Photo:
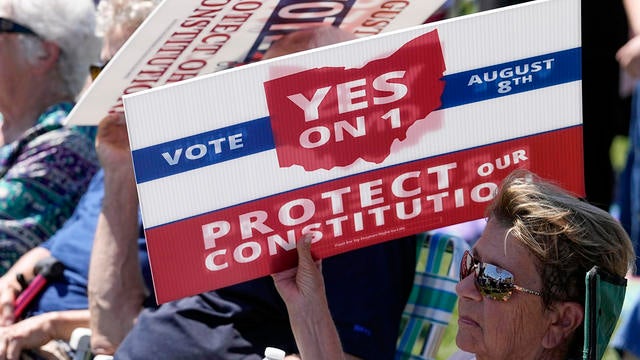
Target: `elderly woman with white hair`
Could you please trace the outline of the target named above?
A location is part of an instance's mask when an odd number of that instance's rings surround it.
[[[63,120],[70,111],[88,76],[90,64],[97,59],[101,41],[95,34],[95,6],[92,0],[0,0],[0,158],[0,275],[4,273],[19,257],[51,236],[72,213],[98,167],[98,162],[94,146],[95,129],[63,127]]]
[[[72,215],[58,231],[41,244],[26,253],[0,278],[0,359],[53,359],[87,358],[88,354],[80,354],[69,347],[72,334],[76,328],[88,328],[90,324],[89,300],[88,296],[89,266],[93,244],[93,240],[104,193],[103,182],[105,173],[100,169],[92,177],[90,169],[85,168],[87,178],[91,179],[87,190],[82,196]],[[68,27],[67,32],[76,33],[70,39],[78,43],[69,49],[84,56],[74,56],[73,68],[78,70],[73,79],[63,76],[58,67],[49,67],[56,78],[67,79],[56,84],[73,83],[73,92],[65,86],[61,87],[67,95],[60,98],[63,103],[72,105],[72,94],[80,88],[89,74],[90,55],[77,47],[92,45],[91,36],[94,32],[102,39],[102,49],[97,50],[103,62],[108,62],[156,6],[156,0],[101,0],[96,13],[91,0],[15,0],[14,7],[38,5],[43,13],[41,21],[30,22],[21,17],[10,17],[14,24],[14,32],[26,34],[38,46],[47,47],[48,40],[43,40],[39,34],[45,33],[46,25]],[[65,272],[57,279],[51,279],[30,301],[20,301],[22,294],[29,294],[29,288],[21,293],[19,279],[33,283],[34,273],[39,264],[50,257],[57,259],[64,266]],[[61,131],[53,130],[51,138],[60,138],[61,154],[76,149],[93,156],[96,149],[91,141],[85,149],[84,140],[68,130]],[[0,17],[20,12],[8,12],[10,1],[0,0]],[[3,52],[5,41],[4,34],[0,34],[0,60],[10,56]],[[86,22],[76,29],[73,25],[65,24],[62,18],[66,18],[66,22]],[[140,258],[146,259],[146,247],[141,243]],[[61,32],[60,28],[48,32],[48,36],[59,38],[54,32]],[[64,46],[55,51],[62,57],[66,51]],[[67,11],[68,15],[54,15],[48,14]],[[100,299],[100,304],[108,304],[109,298]],[[0,82],[0,96],[6,89]],[[36,12],[30,13],[29,19],[34,20]],[[64,148],[70,140],[70,149]],[[145,285],[150,286],[150,276]],[[126,310],[118,307],[118,312]]]

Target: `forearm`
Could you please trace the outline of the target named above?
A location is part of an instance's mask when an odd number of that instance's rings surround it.
[[[640,1],[636,0],[623,0],[623,4],[625,9],[630,31],[633,36],[640,34]]]
[[[331,336],[332,332],[325,324],[304,324],[292,325],[297,333],[296,340],[299,347],[300,356],[302,360],[310,359],[327,360],[346,359],[341,347],[339,338]]]
[[[52,339],[57,339],[69,341],[72,333],[75,329],[85,327],[83,328],[89,327],[90,317],[89,310],[69,310],[65,311],[59,311],[46,313],[40,316],[44,316],[47,318],[49,325],[49,329]]]
[[[145,291],[138,256],[138,221],[137,195],[134,181],[129,171],[105,171],[105,194],[94,240],[89,276],[89,298],[91,315],[92,347],[96,353],[113,353],[121,341],[131,328],[142,307],[145,295]]]
[[[297,267],[272,274],[275,286],[286,305],[292,331],[302,360],[335,360],[358,359],[344,353],[337,329],[334,322],[329,308],[320,261],[314,261],[311,252],[312,235],[306,234],[297,243],[298,263]],[[286,358],[294,359],[293,355]]]
[[[302,359],[327,360],[346,359],[339,337],[338,333],[328,308],[326,304],[307,308],[307,310],[289,308],[290,322],[299,351]]]
[[[89,310],[86,309],[82,310],[72,310],[48,312],[30,317],[18,322],[4,327],[0,327],[0,339],[2,339],[2,346],[0,346],[0,358],[21,358],[18,353],[23,349],[36,349],[52,340],[60,340],[69,341],[74,330],[78,328],[85,328],[89,326]]]

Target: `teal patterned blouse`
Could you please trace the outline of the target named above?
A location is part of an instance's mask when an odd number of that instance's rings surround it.
[[[24,133],[22,137],[14,142],[0,147],[0,275],[4,274],[15,262],[18,258],[47,239],[60,228],[71,214],[99,166],[94,145],[95,127],[72,128],[63,126],[62,122],[72,108],[73,103],[61,103],[49,107],[38,119],[36,125]]]

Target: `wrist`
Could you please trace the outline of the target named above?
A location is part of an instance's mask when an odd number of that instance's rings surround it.
[[[0,279],[0,287],[4,289],[10,289],[16,296],[25,289],[26,281],[27,280],[23,280],[25,283],[21,283],[18,279],[19,274],[8,273]]]
[[[43,332],[49,336],[49,338],[64,339],[58,331],[58,324],[60,317],[60,313],[57,311],[51,311],[37,316],[41,319]],[[64,340],[69,340],[68,338]]]

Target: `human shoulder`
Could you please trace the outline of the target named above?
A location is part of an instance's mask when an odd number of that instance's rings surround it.
[[[67,117],[74,105],[72,102],[62,102],[49,106],[40,116],[35,125],[26,132],[21,142],[27,144],[27,148],[31,151],[38,151],[38,149],[46,149],[53,146],[64,149],[68,149],[79,154],[83,154],[88,158],[97,160],[94,142],[95,134],[95,130],[85,130],[81,128],[65,126],[64,119]]]
[[[99,167],[99,162],[93,141],[83,134],[68,128],[64,127],[43,132],[32,138],[15,154],[16,160],[12,167],[16,171],[36,166],[42,169],[48,169],[48,176],[56,175],[59,180],[61,177],[75,179],[85,187]],[[38,177],[46,174],[40,173]]]
[[[90,136],[75,129],[66,126],[56,127],[47,126],[47,129],[43,129],[35,136],[30,139],[29,143],[29,147],[44,147],[55,146],[79,152],[91,157],[95,156],[95,145],[94,141]]]

